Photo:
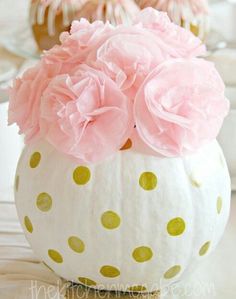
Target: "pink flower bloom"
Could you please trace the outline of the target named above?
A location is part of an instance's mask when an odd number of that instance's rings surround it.
[[[156,10],[149,7],[149,8],[144,9],[139,13],[134,21],[134,24],[138,24],[140,23],[146,28],[155,34],[159,38],[160,38],[168,45],[171,50],[171,54],[173,58],[186,58],[198,56],[205,55],[206,51],[205,45],[203,45],[201,40],[193,35],[190,31],[183,28],[171,22],[169,18],[165,12],[160,12]]]
[[[221,127],[224,118],[228,112],[229,104],[224,95],[224,85],[213,64],[200,59],[172,59],[162,64],[152,71],[143,84],[137,94],[134,105],[134,110],[135,120],[138,132],[143,141],[151,147],[155,151],[169,157],[181,155],[195,150],[207,142],[214,139],[217,135]]]
[[[41,118],[40,122],[41,136],[54,146],[60,151],[87,162],[97,162],[107,157],[119,149],[126,141],[133,127],[132,104],[124,95],[112,80],[102,73],[85,65],[81,65],[73,75],[63,75],[53,78],[43,96],[41,106]]]
[[[224,96],[224,85],[213,65],[193,56],[204,53],[204,48],[199,40],[190,33],[171,23],[166,14],[147,8],[136,18],[135,25],[129,26],[121,25],[116,27],[97,21],[91,24],[84,19],[74,22],[70,33],[63,33],[61,37],[62,45],[56,46],[45,53],[41,62],[24,74],[22,78],[16,79],[10,92],[9,123],[17,123],[21,133],[25,134],[27,142],[41,138],[49,142],[59,151],[85,162],[98,162],[115,152],[124,144],[131,134],[135,133],[135,149],[141,147],[149,153],[157,153],[168,156],[176,156],[193,151],[206,142],[216,137],[228,108],[228,103]],[[132,130],[135,118],[137,129]]]
[[[205,46],[203,46],[201,40],[196,37],[190,32],[178,26],[171,22],[166,13],[159,12],[150,8],[148,8],[140,12],[135,22],[136,25],[128,27],[126,26],[119,26],[114,29],[111,37],[107,37],[107,40],[98,48],[89,55],[87,59],[87,63],[91,62],[95,66],[99,68],[115,81],[122,91],[126,93],[131,99],[135,96],[137,89],[149,73],[157,66],[164,61],[170,58],[179,58],[192,57],[205,53]]]
[[[165,60],[170,58],[167,45],[160,40],[155,39],[148,31],[140,26],[127,27],[121,26],[116,29],[111,37],[106,40],[96,52],[96,60],[93,65],[100,69],[113,80],[114,80],[121,90],[127,94],[131,99],[134,98],[138,88],[145,78],[153,68]],[[89,61],[94,60],[89,57]]]
[[[79,21],[73,21],[71,28],[70,33],[66,32],[62,33],[60,38],[61,40],[61,45],[57,45],[48,51],[45,51],[43,59],[47,64],[60,65],[61,74],[65,74],[70,72],[74,70],[79,64],[83,64],[86,60],[88,55],[92,50],[96,50],[108,36],[110,36],[114,28],[108,23],[104,23],[100,21],[96,21],[90,24],[86,19],[82,19]]]
[[[59,71],[58,67],[51,65],[47,65],[41,62],[32,68],[31,68],[25,72],[22,78],[17,78],[14,82],[13,86],[10,90],[9,93],[10,100],[9,105],[9,116],[8,118],[9,124],[17,123],[20,129],[20,134],[24,133],[26,142],[30,142],[31,140],[36,139],[39,135],[39,110],[42,93],[43,93],[49,82]]]

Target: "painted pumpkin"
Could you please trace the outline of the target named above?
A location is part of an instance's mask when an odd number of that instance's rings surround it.
[[[194,154],[176,158],[165,158],[139,153],[132,150],[132,142],[130,139],[120,152],[98,164],[79,164],[65,155],[56,151],[54,147],[43,141],[26,146],[20,159],[16,175],[15,196],[19,216],[29,242],[37,255],[58,274],[66,279],[96,288],[132,291],[153,291],[182,279],[190,273],[216,246],[223,233],[228,218],[230,202],[230,181],[226,164],[221,150],[216,141],[204,146]]]
[[[37,65],[15,81],[10,93],[9,123],[17,123],[21,133],[25,134],[27,144],[20,159],[16,174],[15,195],[19,216],[33,250],[48,266],[65,279],[95,288],[111,290],[150,292],[159,290],[185,277],[214,249],[222,234],[228,218],[230,201],[230,179],[221,149],[215,140],[230,106],[224,95],[224,84],[213,65],[195,57],[204,53],[205,49],[200,40],[187,31],[171,23],[167,16],[150,8],[141,12],[133,24],[115,27],[99,22],[90,23],[85,20],[73,23],[70,33],[62,34],[62,46],[57,46],[45,54]]]

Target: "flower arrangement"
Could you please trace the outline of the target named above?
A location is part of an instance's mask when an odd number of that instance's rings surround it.
[[[26,236],[37,256],[58,275],[69,281],[99,290],[109,290],[126,292],[161,293],[174,284],[188,276],[206,256],[214,250],[221,237],[227,222],[230,206],[230,179],[222,151],[215,138],[230,107],[224,95],[224,85],[213,64],[197,57],[205,54],[205,47],[200,40],[190,32],[171,22],[165,13],[148,8],[139,13],[131,25],[114,25],[97,21],[90,23],[84,19],[74,22],[70,31],[61,34],[61,44],[45,52],[40,62],[15,81],[10,91],[9,123],[17,123],[27,143],[23,151],[16,170],[14,193],[18,215]]]
[[[204,144],[216,137],[229,108],[229,104],[224,95],[224,85],[213,64],[197,57],[205,54],[205,47],[200,40],[190,32],[172,23],[166,14],[148,7],[138,14],[132,25],[120,25],[115,27],[108,22],[97,21],[90,23],[84,19],[73,22],[70,32],[66,32],[61,35],[61,45],[57,45],[45,52],[40,62],[24,74],[22,78],[17,78],[10,91],[9,124],[17,123],[21,133],[25,134],[27,144],[41,138],[49,142],[59,151],[82,161],[95,163],[100,161],[119,150],[134,131],[140,141],[155,154],[171,157],[180,156],[194,151]]]

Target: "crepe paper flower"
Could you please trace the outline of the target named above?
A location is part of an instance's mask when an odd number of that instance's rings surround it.
[[[114,29],[111,36],[97,49],[97,48],[88,55],[87,63],[95,61],[92,65],[100,69],[115,81],[122,91],[126,93],[130,98],[134,97],[140,85],[153,68],[154,68],[164,61],[170,58],[190,57],[194,57],[198,55],[205,54],[205,46],[203,46],[201,41],[188,31],[170,22],[168,16],[164,13],[158,12],[150,8],[142,11],[137,17],[135,21],[135,25],[129,27],[119,26]]]
[[[202,41],[188,30],[184,29],[170,21],[170,20],[166,13],[158,11],[149,7],[142,10],[137,16],[134,21],[134,25],[140,23],[146,28],[150,30],[154,33],[166,43],[172,50],[172,57],[178,57],[187,58],[191,57],[202,56],[206,54],[206,48]]]
[[[229,108],[229,102],[225,99],[224,92],[224,84],[214,67],[212,63],[196,58],[194,59],[175,59],[165,62],[152,71],[140,88],[135,99],[134,108],[134,115],[137,128],[139,135],[147,145],[157,152],[169,157],[179,156],[194,151],[206,143],[214,139],[217,135],[222,125],[223,119],[227,115]]]
[[[105,158],[118,150],[125,142],[129,136],[134,125],[132,113],[132,104],[124,95],[113,81],[104,74],[85,65],[80,65],[73,75],[60,75],[51,80],[43,95],[41,105],[41,114],[40,121],[41,137],[45,139],[60,151],[83,161],[90,162],[97,162]]]
[[[204,39],[206,34],[209,29],[209,21],[208,14],[209,16],[208,0],[197,0],[199,1],[193,0],[136,0],[136,2],[142,10],[143,9],[149,7],[155,8],[155,9],[166,12],[170,18],[174,23],[183,27],[192,32],[197,36],[202,39]]]
[[[90,24],[86,19],[82,19],[79,21],[73,21],[70,32],[63,32],[60,37],[61,41],[61,45],[56,45],[51,49],[44,52],[43,60],[47,64],[60,65],[61,73],[69,73],[80,64],[85,63],[90,52],[96,50],[112,33],[115,28],[108,23],[104,23],[101,21],[96,21]]]
[[[95,61],[92,65],[101,70],[114,81],[124,93],[132,99],[133,99],[140,85],[153,68],[154,68],[165,60],[171,57],[168,50],[169,50],[168,45],[164,44],[161,39],[155,39],[150,32],[138,26],[125,28],[121,27],[116,29],[111,37],[106,40],[96,51],[94,55]],[[93,61],[90,55],[87,62]]]
[[[189,32],[170,22],[166,14],[158,12],[153,9],[146,9],[136,17],[136,25],[130,26],[121,25],[116,27],[111,26],[110,24],[97,21],[91,24],[87,20],[83,19],[73,22],[70,33],[66,32],[61,35],[61,39],[62,45],[54,47],[45,53],[43,60],[48,64],[60,65],[58,67],[62,73],[70,73],[80,64],[85,63],[104,72],[108,76],[117,83],[117,84],[126,95],[132,98],[135,96],[137,89],[150,71],[163,61],[170,58],[191,57],[205,53],[205,48],[199,39]]]
[[[29,69],[24,73],[22,78],[18,78],[14,81],[13,86],[9,91],[9,99],[10,97],[9,105],[8,120],[9,124],[15,123],[19,126],[20,130],[20,134],[24,133],[26,144],[33,140],[39,138],[39,120],[40,114],[39,110],[41,101],[41,97],[45,89],[49,83],[52,78],[60,72],[57,65],[47,65],[40,61],[37,65]]]
[[[200,40],[188,31],[172,23],[165,13],[148,8],[139,13],[132,26],[122,25],[116,26],[98,21],[91,23],[84,19],[73,22],[70,32],[66,32],[61,35],[61,44],[45,52],[40,62],[15,81],[10,91],[9,124],[16,122],[24,135],[27,144],[39,139],[44,139],[60,151],[82,162],[97,163],[119,150],[135,132],[134,150],[139,151],[139,144],[145,151],[171,157],[182,155],[193,151],[216,137],[229,108],[228,102],[224,96],[224,85],[212,64],[195,56],[204,54],[205,49]]]

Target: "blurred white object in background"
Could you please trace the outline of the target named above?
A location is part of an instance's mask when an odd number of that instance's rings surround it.
[[[17,55],[27,58],[37,58],[38,56],[36,43],[35,43],[32,32],[31,27],[29,24],[29,10],[30,0],[0,0],[0,45],[7,49],[11,52]]]
[[[231,49],[227,48],[225,49],[219,50],[212,53],[207,59],[214,62],[216,66],[226,85],[226,96],[230,102],[230,109],[229,114],[224,121],[223,126],[218,137],[219,142],[223,149],[229,169],[231,177],[232,183],[232,190],[236,191],[236,155],[235,151],[236,147],[236,75],[236,49]]]
[[[1,171],[0,180],[0,201],[10,199],[5,197],[10,195],[9,191],[11,190],[14,183],[14,180],[16,165],[23,147],[23,143],[22,139],[18,134],[18,127],[14,126],[9,127],[7,124],[8,106],[8,102],[2,103],[0,101],[0,173]]]
[[[226,0],[222,1],[216,1],[218,2],[212,4],[211,7],[211,28],[215,30],[222,38],[223,39],[228,41],[229,42],[236,42],[236,33],[235,35],[236,29],[236,0]]]
[[[226,85],[226,95],[229,100],[231,105],[229,114],[225,120],[218,139],[223,149],[228,165],[232,182],[232,189],[236,191],[236,156],[235,152],[236,144],[236,33],[235,35],[236,27],[236,0],[229,0],[225,1],[218,1],[211,5],[211,19],[212,37],[209,44],[212,51],[207,59],[214,62]]]
[[[10,61],[6,60],[0,59],[0,83],[11,79],[15,74],[17,69],[16,68],[15,64]]]
[[[231,46],[226,43],[225,44],[226,48],[224,49],[215,50],[209,57],[208,60],[209,60],[215,63],[217,69],[221,75],[223,79],[226,86],[235,86],[236,88],[236,46],[235,44],[235,48],[228,48]],[[230,96],[233,96],[231,92]],[[223,44],[223,42],[220,43]]]

